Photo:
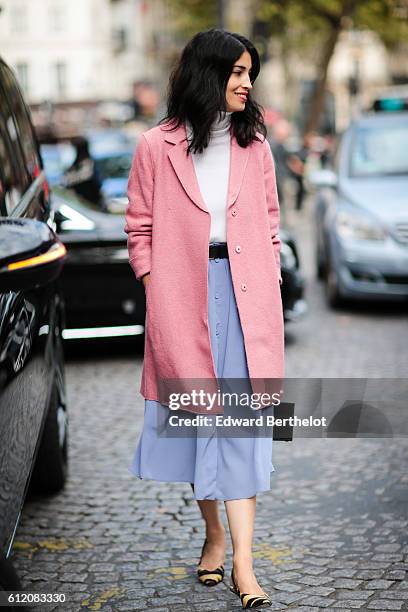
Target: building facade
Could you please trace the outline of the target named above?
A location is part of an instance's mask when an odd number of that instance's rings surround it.
[[[63,102],[130,98],[132,91],[132,82],[146,77],[144,57],[144,31],[143,27],[145,3],[141,0],[63,0],[1,0],[0,24],[1,56],[16,72],[30,104],[37,104],[47,101],[54,103]]]

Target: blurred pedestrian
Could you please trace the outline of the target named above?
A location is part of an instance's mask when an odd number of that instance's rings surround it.
[[[330,133],[326,133],[323,138],[324,140],[323,149],[320,156],[321,166],[323,168],[328,168],[333,165],[333,161],[336,145],[336,139],[334,134]]]
[[[139,99],[139,92],[142,87],[143,83],[140,81],[134,81],[132,88],[132,96],[129,102],[132,109],[133,115],[132,119],[138,120],[142,115],[142,106]]]
[[[296,152],[291,154],[288,159],[288,165],[296,184],[295,210],[301,211],[306,192],[305,185],[306,165],[308,157],[312,149],[312,143],[315,136],[315,132],[308,132],[304,135],[302,147]]]
[[[81,136],[72,139],[71,142],[76,150],[76,156],[71,166],[65,171],[62,181],[63,186],[71,189],[86,200],[103,208],[105,204],[102,191],[102,182],[95,163],[90,154],[88,140]]]
[[[272,435],[250,435],[238,427],[234,436],[219,432],[210,406],[199,404],[209,422],[178,435],[170,433],[180,410],[172,411],[160,395],[160,384],[167,379],[183,387],[183,381],[201,381],[212,390],[238,380],[250,399],[257,381],[274,380],[280,390],[284,367],[284,332],[280,282],[279,208],[273,159],[261,110],[250,93],[260,70],[259,54],[253,44],[243,35],[215,28],[196,34],[187,44],[170,78],[166,117],[142,135],[133,160],[129,181],[125,230],[128,234],[129,260],[137,279],[144,282],[147,302],[145,352],[140,391],[145,398],[143,427],[130,471],[139,478],[171,482],[189,482],[205,523],[206,534],[197,571],[199,581],[209,587],[223,581],[226,550],[226,537],[217,502],[224,501],[233,547],[232,591],[240,597],[243,609],[273,604],[258,582],[253,571],[252,550],[257,493],[270,490],[272,445]],[[183,410],[194,412],[189,403]]]
[[[286,146],[286,143],[290,135],[291,129],[289,122],[285,119],[280,119],[271,127],[272,133],[269,140],[275,162],[276,178],[280,208],[282,209],[285,203],[285,183],[290,172],[288,164],[289,153]]]

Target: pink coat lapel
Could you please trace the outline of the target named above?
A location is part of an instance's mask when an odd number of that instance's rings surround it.
[[[186,152],[188,144],[186,138],[186,130],[184,125],[182,125],[172,132],[164,130],[165,136],[165,140],[175,145],[168,151],[168,156],[175,171],[186,193],[195,204],[204,211],[209,213],[208,209],[203,200],[195,172],[193,160],[191,155],[186,156]],[[249,147],[244,148],[240,147],[234,135],[232,135],[231,142],[231,147],[230,170],[227,203],[227,208],[233,205],[237,198],[241,187],[249,155]]]

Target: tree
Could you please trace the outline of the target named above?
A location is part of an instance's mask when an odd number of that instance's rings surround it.
[[[324,106],[328,69],[341,33],[345,28],[367,29],[376,32],[389,49],[408,39],[408,23],[404,9],[406,0],[263,0],[257,11],[257,17],[273,24],[271,35],[280,40],[285,54],[294,49],[305,50],[316,47],[318,51],[316,66],[316,83],[310,103],[309,112],[305,126],[305,132],[316,129]]]

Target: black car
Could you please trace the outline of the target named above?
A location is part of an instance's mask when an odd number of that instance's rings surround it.
[[[63,331],[65,323],[63,296],[59,282],[59,276],[65,259],[66,249],[55,233],[55,222],[50,204],[48,188],[38,145],[28,110],[13,73],[5,63],[0,60],[0,590],[16,590],[21,587],[10,560],[13,542],[23,504],[28,493],[55,493],[63,488],[67,475],[67,443],[68,439],[64,368]]]
[[[54,209],[58,235],[67,248],[67,259],[61,278],[66,307],[66,327],[63,332],[65,339],[71,341],[84,339],[138,336],[143,335],[146,307],[143,283],[137,282],[128,260],[127,237],[124,231],[124,221],[123,208],[114,202],[102,210],[98,206],[87,201],[68,189],[54,187],[52,193],[52,205]]]
[[[145,297],[143,284],[136,281],[128,260],[127,237],[124,231],[124,215],[127,197],[106,196],[104,206],[87,201],[73,190],[62,186],[64,172],[72,159],[72,147],[69,138],[47,138],[42,140],[41,145],[47,178],[52,183],[51,204],[55,215],[56,231],[67,248],[67,259],[61,278],[66,307],[66,327],[63,338],[70,341],[86,339],[139,337],[142,345],[145,316]],[[124,149],[117,130],[113,131],[92,133],[90,141],[92,154],[97,154],[97,161],[103,153],[104,160],[115,159],[118,152]],[[127,179],[126,187],[121,187],[126,195]]]

